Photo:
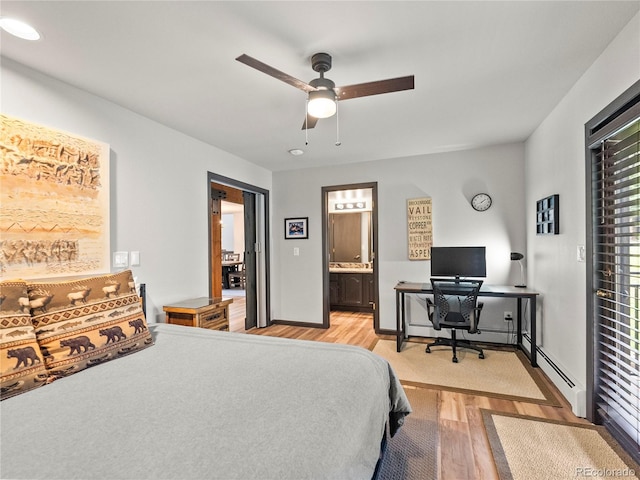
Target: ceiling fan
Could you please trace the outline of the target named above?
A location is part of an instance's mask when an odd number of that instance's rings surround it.
[[[337,87],[333,81],[324,77],[325,73],[331,69],[332,63],[332,57],[326,53],[316,53],[311,58],[312,69],[320,74],[320,77],[307,83],[278,70],[245,54],[240,55],[236,60],[308,93],[307,115],[302,129],[314,128],[319,118],[327,118],[335,114],[337,107],[337,101],[399,91],[414,89],[414,75],[345,86]]]

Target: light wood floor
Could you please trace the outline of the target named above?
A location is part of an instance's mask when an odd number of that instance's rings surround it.
[[[562,408],[498,399],[489,397],[468,395],[443,390],[439,390],[439,479],[448,480],[483,479],[497,480],[498,476],[493,461],[480,412],[481,408],[551,419],[583,423],[588,422],[575,416],[568,404],[550,381],[545,377],[547,384],[563,402]],[[249,330],[245,333],[356,345],[371,349],[378,338],[394,339],[395,337],[374,334],[371,314],[344,312],[332,312],[329,329],[310,328],[275,325],[266,328]],[[243,299],[235,299],[230,312],[230,330],[244,333],[244,308]]]

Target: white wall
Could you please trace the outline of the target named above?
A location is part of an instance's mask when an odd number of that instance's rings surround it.
[[[111,251],[141,251],[141,265],[132,269],[139,282],[147,283],[148,316],[150,320],[163,318],[162,305],[188,298],[209,295],[208,278],[208,219],[207,175],[209,171],[269,190],[271,186],[271,172],[111,103],[36,72],[12,61],[2,58],[2,113],[110,144],[111,154],[110,180],[111,188]]]
[[[322,324],[322,240],[321,236],[322,186],[378,181],[379,237],[378,257],[380,297],[380,325],[382,329],[395,330],[395,284],[400,280],[429,281],[430,268],[428,261],[408,261],[406,199],[428,196],[432,198],[434,245],[487,245],[488,276],[486,282],[494,284],[515,284],[519,278],[519,267],[509,259],[510,251],[525,251],[524,158],[524,144],[511,144],[471,150],[297,171],[275,172],[273,176],[273,211],[274,233],[273,246],[274,282],[278,285],[273,304],[273,318]],[[516,311],[511,302],[489,298],[483,313],[483,323],[486,327],[504,330],[503,310]],[[281,233],[284,217],[309,216],[309,240],[284,240]],[[481,214],[470,207],[470,197],[479,192],[488,192],[493,198],[493,208]],[[411,320],[425,323],[424,309],[418,306]],[[300,256],[293,256],[293,247],[299,248]]]
[[[233,213],[233,229],[234,233],[233,252],[241,254],[241,260],[244,260],[245,243],[244,232],[245,227],[244,222],[244,213]]]
[[[539,342],[547,355],[577,382],[580,388],[586,388],[586,263],[577,263],[576,254],[577,246],[586,243],[585,176],[585,142],[584,125],[588,121],[640,78],[640,13],[629,23],[526,142],[527,256],[530,260],[529,284],[542,293],[539,311]],[[555,193],[560,194],[560,234],[556,236],[537,236],[533,227],[535,223],[535,201]]]
[[[235,246],[234,239],[235,235],[234,220],[235,215],[232,213],[222,213],[221,218],[222,231],[221,240],[221,244],[222,250],[230,251],[235,252]]]
[[[235,212],[233,213],[224,213],[221,215],[222,235],[221,243],[222,249],[236,253],[240,253],[242,261],[244,254],[244,213]]]

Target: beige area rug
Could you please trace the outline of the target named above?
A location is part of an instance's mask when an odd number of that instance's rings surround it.
[[[387,449],[378,474],[377,480],[420,480],[437,478],[438,422],[438,391],[406,386],[404,388],[413,410],[411,414],[406,417],[404,425],[399,429],[394,437],[388,440]]]
[[[372,351],[389,361],[403,384],[445,389],[470,394],[478,394],[517,401],[559,406],[559,401],[544,383],[539,373],[530,366],[525,356],[521,352],[484,349],[485,359],[479,359],[476,352],[464,350],[458,352],[459,363],[453,363],[451,349],[433,349],[431,353],[425,353],[425,343],[405,342],[401,352],[396,352],[396,340],[379,340]]]
[[[569,423],[486,410],[482,410],[485,427],[500,479],[529,480],[581,478],[585,477],[638,479],[640,467],[628,454],[622,450],[603,427],[591,425]]]

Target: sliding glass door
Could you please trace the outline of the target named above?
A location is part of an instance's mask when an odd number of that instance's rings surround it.
[[[590,270],[590,318],[592,349],[592,382],[590,392],[592,422],[605,424],[636,458],[640,457],[640,202],[640,92],[628,92],[624,103],[603,118],[594,120],[587,125],[588,151],[588,171],[590,198],[590,250],[592,262]]]

